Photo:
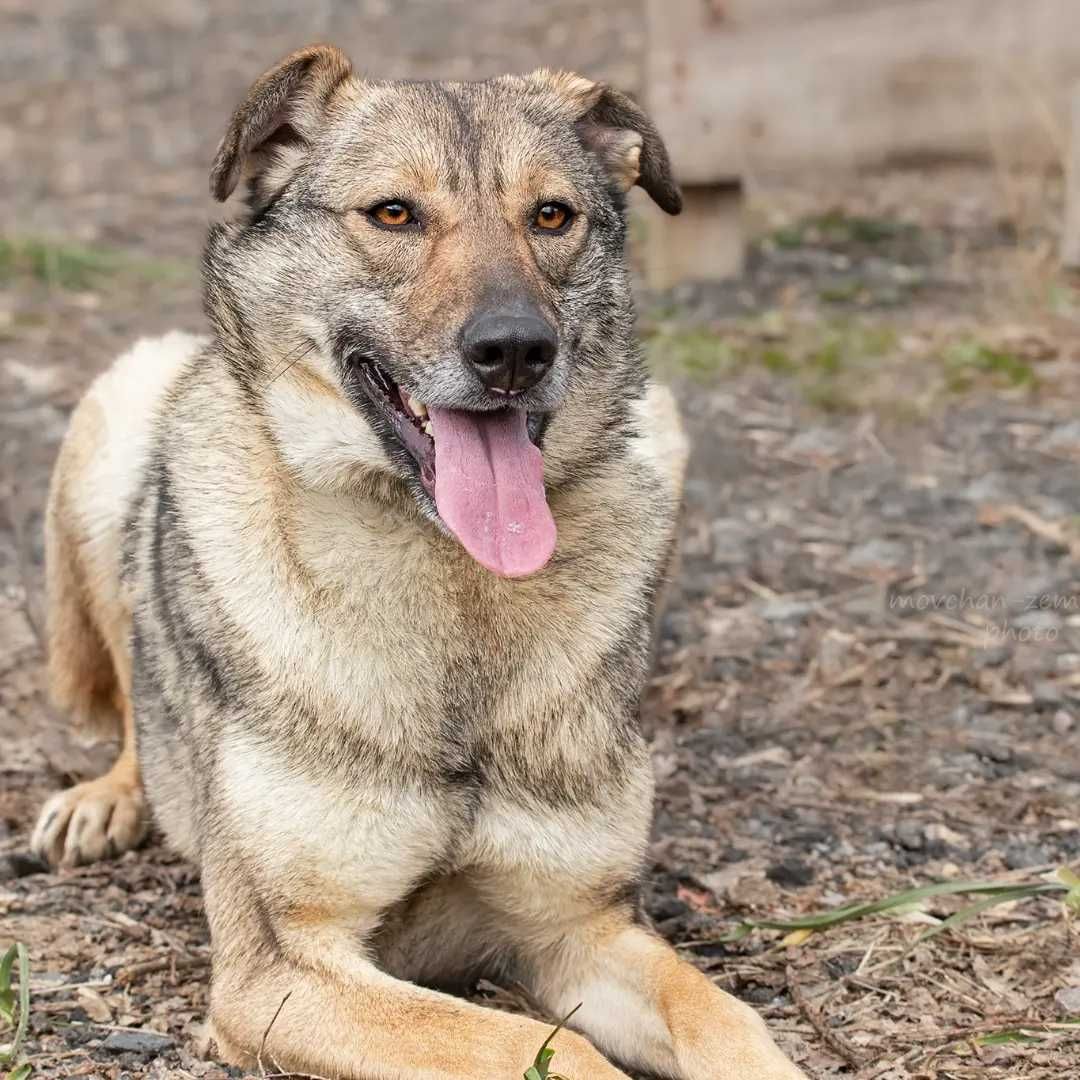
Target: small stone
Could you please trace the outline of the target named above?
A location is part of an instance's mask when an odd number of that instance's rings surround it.
[[[1073,1017],[1080,1016],[1080,986],[1071,986],[1058,990],[1054,999],[1061,1015],[1067,1017]]]
[[[835,463],[847,456],[849,452],[847,437],[841,432],[828,428],[810,428],[799,433],[789,442],[784,451],[786,456],[820,466],[827,466]]]
[[[914,821],[900,821],[895,828],[896,841],[904,848],[911,851],[921,851],[925,845],[925,836],[921,825]]]
[[[967,704],[961,704],[954,709],[950,715],[950,719],[951,723],[957,726],[967,726],[971,721],[973,714],[971,706]]]
[[[998,763],[1006,763],[1012,760],[1013,753],[1010,747],[994,740],[987,739],[974,742],[969,747],[971,753]]]
[[[1073,421],[1055,426],[1038,444],[1038,449],[1042,452],[1062,457],[1080,458],[1080,421]]]
[[[153,1032],[135,1030],[111,1031],[102,1044],[103,1049],[118,1053],[134,1053],[146,1056],[155,1056],[173,1047],[175,1041],[172,1037]]]
[[[796,859],[788,859],[772,865],[766,871],[766,877],[778,885],[785,887],[803,887],[812,883],[815,875],[814,869],[808,864]]]
[[[1069,733],[1073,729],[1075,722],[1073,717],[1066,709],[1058,709],[1055,713],[1052,720],[1052,727],[1055,733],[1059,735],[1064,735]]]
[[[779,891],[775,883],[762,876],[747,875],[742,877],[727,889],[726,896],[731,903],[739,907],[755,910],[767,910],[775,907],[779,900]]]
[[[801,621],[813,612],[817,606],[816,602],[808,601],[797,601],[771,600],[763,604],[759,610],[763,618],[772,622]]]
[[[651,906],[650,913],[655,920],[661,922],[686,915],[689,910],[687,904],[673,895],[667,894],[658,898],[656,902]]]
[[[973,666],[979,670],[987,668],[1000,666],[1010,658],[1012,650],[1008,645],[998,645],[984,648],[975,653],[972,659]]]
[[[1059,685],[1046,680],[1040,680],[1035,682],[1032,688],[1032,694],[1035,705],[1040,708],[1056,708],[1064,703],[1064,694]]]
[[[808,848],[816,845],[829,844],[833,841],[834,835],[831,829],[824,825],[815,825],[801,828],[789,838],[788,843]]]
[[[989,473],[976,479],[963,489],[960,497],[973,503],[980,504],[990,502],[1006,502],[1011,500],[1011,491],[1002,473]]]
[[[1007,868],[1011,870],[1017,870],[1045,864],[1051,861],[1045,849],[1034,844],[1018,843],[1007,846],[1003,854],[1003,860]]]
[[[926,827],[925,834],[928,841],[935,845],[949,847],[960,850],[964,849],[969,846],[968,838],[940,822],[935,822]]]

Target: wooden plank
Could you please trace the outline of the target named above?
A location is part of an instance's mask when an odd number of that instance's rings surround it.
[[[657,212],[655,206],[644,206],[640,200],[635,208],[638,219],[646,281],[651,289],[663,290],[688,281],[724,281],[739,275],[744,271],[746,250],[745,210],[742,190],[736,184],[683,187],[684,206],[681,214],[670,218]]]
[[[718,282],[739,276],[745,268],[746,244],[743,187],[726,176],[718,183],[687,184],[685,176],[679,175],[683,190],[683,213],[671,219],[642,209],[643,199],[638,195],[635,207],[645,279],[651,289],[664,290],[686,282]],[[646,71],[646,104],[652,109],[649,81],[651,58],[657,55],[679,55],[687,36],[701,20],[728,28],[732,16],[742,20],[769,7],[775,15],[780,5],[791,0],[763,0],[754,10],[737,0],[675,0],[670,5],[656,0],[646,0],[647,30]],[[681,128],[675,122],[669,126],[661,116],[659,126],[666,139]],[[831,3],[837,0],[798,0],[802,3]]]
[[[938,158],[1020,161],[1038,165],[1063,162],[1069,87],[1080,78],[1080,2],[1073,0],[908,0],[854,5],[813,0],[766,0],[771,17],[754,23],[751,0],[649,0],[650,26],[646,81],[649,106],[668,142],[680,181],[693,184],[807,168],[861,168]],[[780,20],[780,4],[789,3],[793,18]],[[736,17],[741,14],[748,20],[741,29]]]

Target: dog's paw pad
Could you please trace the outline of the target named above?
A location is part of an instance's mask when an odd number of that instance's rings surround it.
[[[52,866],[75,866],[115,856],[138,845],[144,837],[147,829],[147,814],[141,790],[138,786],[119,781],[108,775],[99,779],[83,783],[53,796],[43,807],[31,841],[33,852]]]

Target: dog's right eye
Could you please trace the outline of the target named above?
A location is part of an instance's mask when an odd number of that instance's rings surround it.
[[[410,207],[405,203],[398,201],[390,201],[378,204],[367,211],[368,217],[377,224],[386,228],[401,228],[415,223],[416,219]]]

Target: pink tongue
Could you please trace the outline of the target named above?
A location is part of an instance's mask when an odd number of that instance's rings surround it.
[[[528,437],[524,410],[482,413],[428,407],[435,446],[435,500],[440,516],[471,556],[494,573],[511,578],[527,576],[541,569],[552,556],[556,540],[556,527],[544,494],[542,454]]]

